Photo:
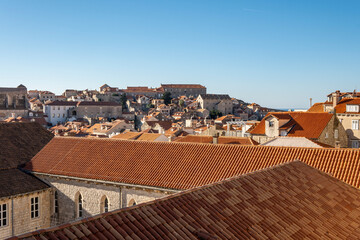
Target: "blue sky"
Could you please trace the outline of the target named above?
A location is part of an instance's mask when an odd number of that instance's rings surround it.
[[[150,1],[126,0],[106,1],[78,0],[74,1],[22,0],[0,0],[0,86],[9,87],[24,84],[30,89],[50,90],[60,95],[65,89],[95,89],[105,83],[115,87],[138,86],[158,86],[162,83],[199,83],[207,86],[210,93],[227,93],[234,97],[265,106],[281,108],[292,107],[308,107],[310,96],[316,101],[323,101],[328,93],[338,89],[344,91],[360,90],[360,0],[303,0],[299,1],[279,0],[246,0],[227,1],[213,0]]]

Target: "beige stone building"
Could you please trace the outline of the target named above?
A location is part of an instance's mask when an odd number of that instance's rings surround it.
[[[56,225],[82,218],[96,215],[102,213],[130,206],[160,198],[177,191],[133,184],[128,184],[115,181],[106,181],[100,180],[101,176],[95,177],[100,179],[83,178],[52,174],[46,174],[38,173],[35,175],[56,189],[53,195],[52,205],[57,206],[57,211],[54,211],[51,224]]]
[[[0,120],[2,120],[6,119],[10,117],[26,117],[28,113],[29,103],[28,105],[27,94],[27,89],[24,85],[20,85],[16,88],[0,88]]]
[[[231,114],[233,113],[233,104],[231,99],[228,95],[212,94],[202,94],[198,96],[196,100],[201,108],[202,109],[206,109],[210,111],[216,110],[220,112],[224,115]]]
[[[49,91],[40,91],[39,94],[39,100],[43,102],[50,101],[55,101],[56,99],[56,98],[55,94]]]
[[[23,172],[17,169],[9,169],[7,170],[0,170],[0,179],[2,183],[0,190],[0,239],[2,239],[27,232],[39,229],[50,227],[51,217],[52,213],[51,202],[51,195],[52,191],[49,186],[38,179]]]
[[[348,146],[352,148],[359,148],[360,146],[360,130],[359,126],[360,118],[360,98],[347,98],[349,99],[344,99],[342,100],[336,105],[335,110],[337,116],[339,120],[345,129],[348,137]]]
[[[26,163],[52,138],[52,134],[42,127],[37,123],[0,123],[0,183],[0,239],[4,239],[19,234],[26,232],[49,227],[50,225],[52,210],[50,201],[52,188],[37,178],[18,169],[18,167]]]
[[[114,102],[87,102],[83,101],[85,102],[79,102],[76,106],[74,110],[72,115],[75,117],[80,118],[85,118],[83,117],[92,118],[103,117],[114,118],[118,118],[122,116],[122,105]]]
[[[185,96],[190,97],[190,96],[195,97],[199,96],[201,94],[206,94],[206,87],[199,84],[161,84],[161,88],[162,88],[164,92],[169,92],[171,93],[171,97],[176,98],[181,96]]]
[[[328,95],[327,101],[322,103],[315,103],[307,112],[319,113],[328,112],[336,113],[336,115],[343,126],[347,134],[348,140],[348,147],[353,148],[360,148],[360,131],[359,127],[360,115],[360,93],[355,91],[353,92],[341,92],[338,90]]]
[[[334,147],[347,147],[348,143],[347,136],[344,128],[335,114],[327,113],[290,112],[284,112],[280,113],[270,113],[253,129],[250,132],[253,139],[261,144],[278,137],[304,137]]]

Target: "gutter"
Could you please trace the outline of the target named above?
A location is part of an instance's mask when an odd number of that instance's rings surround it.
[[[164,192],[177,193],[182,191],[184,190],[166,189],[168,188],[153,187],[144,185],[140,185],[123,183],[114,182],[101,180],[92,179],[76,177],[61,175],[57,175],[45,173],[33,172],[32,173],[36,175],[42,175],[57,178],[62,178],[75,180],[82,181],[92,182],[110,185],[121,186],[123,187],[140,188],[152,190],[155,190]]]

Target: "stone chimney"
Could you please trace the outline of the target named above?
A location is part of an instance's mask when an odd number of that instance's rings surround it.
[[[310,107],[312,107],[312,98],[310,98]]]
[[[338,90],[336,91],[332,94],[333,106],[334,109],[338,103],[340,99],[340,91]]]
[[[219,133],[217,133],[213,135],[213,144],[218,144]]]

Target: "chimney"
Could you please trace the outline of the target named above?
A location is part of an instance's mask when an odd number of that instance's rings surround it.
[[[213,144],[218,144],[219,133],[216,133],[213,137]]]
[[[334,109],[338,103],[340,99],[340,91],[338,90],[336,91],[332,94],[333,106]]]
[[[312,107],[312,98],[310,98],[310,107]]]

